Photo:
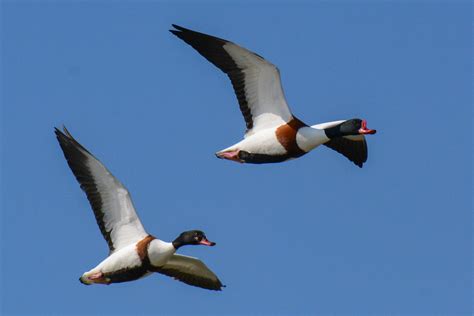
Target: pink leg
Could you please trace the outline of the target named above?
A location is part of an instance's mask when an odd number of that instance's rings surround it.
[[[94,283],[101,284],[110,284],[110,279],[104,276],[105,275],[101,272],[98,272],[88,276],[86,278]]]
[[[91,275],[88,276],[88,279],[91,280],[96,280],[102,278],[103,274],[102,272],[99,272],[95,273]]]
[[[243,161],[239,159],[238,155],[240,150],[236,150],[232,151],[228,151],[224,152],[216,153],[216,155],[218,158],[225,159],[242,163]]]

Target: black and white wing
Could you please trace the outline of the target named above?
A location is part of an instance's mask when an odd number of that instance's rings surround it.
[[[334,138],[325,143],[324,145],[338,152],[346,157],[355,164],[362,169],[363,163],[367,162],[368,154],[367,144],[364,135],[357,135],[355,136],[347,136]]]
[[[174,254],[167,262],[164,266],[158,268],[154,268],[154,271],[171,277],[187,284],[211,290],[221,291],[224,286],[215,274],[200,260],[196,258],[182,255]]]
[[[247,126],[246,136],[267,128],[275,127],[288,122],[292,119],[292,114],[287,104],[282,88],[279,71],[276,66],[268,62],[262,57],[229,41],[187,29],[173,24],[174,30],[169,31],[197,50],[200,54],[228,75],[231,81]]]
[[[143,239],[148,235],[145,230],[137,215],[128,190],[109,172],[105,166],[80,144],[76,141],[65,127],[63,133],[55,127],[55,133],[62,149],[67,162],[81,187],[85,192],[95,215],[96,220],[103,235],[108,244],[111,253],[126,246]]]

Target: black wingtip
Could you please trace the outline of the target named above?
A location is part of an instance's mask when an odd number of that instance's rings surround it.
[[[67,132],[67,129],[65,125],[63,123],[62,126],[62,132],[60,128],[56,127],[54,127],[55,133],[60,132],[60,133]]]
[[[179,26],[175,24],[172,24],[172,26],[176,29],[170,29],[169,32],[171,32],[171,33],[179,38],[182,38],[182,34],[185,29],[184,28]]]
[[[74,138],[64,124],[62,127],[65,134],[70,138],[74,140],[75,140]]]
[[[179,36],[182,32],[174,30],[169,30],[172,34],[178,37],[181,37]]]
[[[59,138],[64,138],[73,139],[72,135],[70,133],[64,124],[62,126],[62,130],[56,127],[54,127],[54,131],[59,140]]]
[[[180,31],[186,31],[189,30],[185,28],[176,24],[172,24],[172,26],[176,29]]]
[[[176,24],[172,24],[172,27],[175,29],[171,29],[169,30],[172,34],[177,35],[186,29],[184,29],[184,28],[177,25]]]
[[[66,127],[65,125],[62,126],[63,130],[64,131],[62,131],[55,127],[55,133],[59,142],[61,146],[68,144],[79,148],[85,152],[93,156],[90,152],[75,139]]]
[[[61,142],[64,138],[68,138],[67,137],[64,133],[64,132],[59,129],[60,128],[54,127],[54,132],[59,142],[60,141]]]
[[[189,34],[202,34],[180,26],[175,24],[172,24],[172,26],[176,29],[171,29],[169,30],[171,33],[179,38],[184,40],[184,37]]]

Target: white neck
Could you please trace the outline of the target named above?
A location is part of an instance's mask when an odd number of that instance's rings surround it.
[[[341,120],[337,121],[323,123],[315,125],[308,127],[303,127],[298,130],[296,137],[297,145],[304,151],[308,152],[320,145],[325,143],[330,140],[326,135],[324,131],[325,128],[329,128],[338,125],[346,120]]]
[[[148,249],[148,254],[150,262],[153,266],[160,266],[165,264],[170,257],[174,254],[176,250],[172,244],[172,243],[161,241],[163,240],[155,239],[150,242]]]

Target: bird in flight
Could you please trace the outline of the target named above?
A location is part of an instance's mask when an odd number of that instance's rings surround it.
[[[252,163],[256,164],[281,162],[291,159],[300,157],[322,144],[342,154],[355,164],[360,167],[367,161],[368,151],[364,134],[375,134],[376,130],[368,129],[366,120],[355,118],[347,120],[341,120],[309,126],[294,116],[288,106],[282,89],[279,70],[276,66],[267,61],[261,56],[227,40],[190,30],[174,24],[170,32],[191,46],[210,62],[227,74],[230,79],[246,124],[247,129],[243,140],[216,153],[218,158],[244,163]]]
[[[147,276],[154,272],[164,274],[187,284],[211,290],[221,290],[223,285],[216,275],[200,260],[193,257],[175,254],[179,248],[186,245],[198,245],[215,246],[214,242],[209,241],[204,233],[199,230],[195,230],[183,232],[172,242],[166,242],[156,238],[146,232],[136,212],[129,192],[111,172],[70,134],[64,126],[63,132],[56,128],[55,133],[68,164],[81,187],[85,192],[92,208],[99,228],[109,247],[109,256],[93,269],[83,274],[79,280],[84,284],[107,284],[131,281]]]

